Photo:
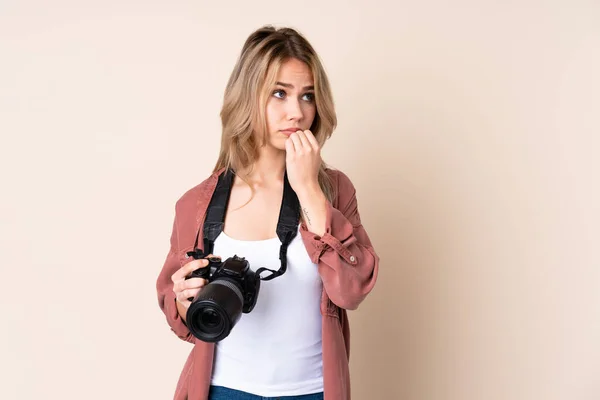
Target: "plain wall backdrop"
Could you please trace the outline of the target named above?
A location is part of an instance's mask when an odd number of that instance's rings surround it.
[[[362,219],[382,260],[376,289],[350,318],[352,323],[351,366],[354,399],[443,400],[596,400],[600,398],[600,177],[600,4],[596,1],[300,1],[79,1],[1,0],[0,5],[0,163],[1,185],[0,398],[10,400],[57,399],[129,399],[162,400],[171,398],[190,345],[172,335],[156,302],[155,281],[167,253],[175,201],[187,190],[207,177],[216,161],[221,135],[219,114],[224,87],[246,36],[263,24],[294,27],[307,36],[321,56],[332,83],[340,125],[322,151],[325,161],[348,174],[356,186]]]

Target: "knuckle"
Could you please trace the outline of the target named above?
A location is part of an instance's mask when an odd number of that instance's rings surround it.
[[[182,268],[179,269],[171,275],[171,280],[173,283],[177,282],[180,278],[180,276]]]
[[[181,292],[183,288],[182,282],[181,281],[174,283],[174,291],[177,292]]]

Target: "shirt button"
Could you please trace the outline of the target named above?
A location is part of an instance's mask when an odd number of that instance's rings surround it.
[[[351,262],[355,262],[355,257],[354,256],[350,256],[350,260]]]

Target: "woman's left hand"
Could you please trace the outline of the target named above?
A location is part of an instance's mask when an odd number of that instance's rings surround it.
[[[321,163],[320,146],[316,139],[310,130],[301,131],[300,130],[290,135],[285,144],[286,150],[286,166],[289,182],[291,187],[299,196],[308,191],[314,190],[319,187],[318,180],[318,173]]]

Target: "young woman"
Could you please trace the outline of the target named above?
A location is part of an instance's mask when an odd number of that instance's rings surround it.
[[[221,115],[223,128],[220,154],[212,175],[184,194],[177,202],[170,250],[157,281],[159,304],[172,330],[182,339],[194,344],[180,377],[174,396],[175,400],[255,400],[267,398],[309,400],[349,400],[349,329],[346,311],[355,309],[373,288],[377,277],[379,259],[360,220],[355,189],[346,175],[325,165],[319,151],[336,126],[336,117],[328,78],[314,49],[304,37],[293,29],[265,26],[252,33],[246,41],[226,87]],[[220,177],[228,171],[232,172],[233,180],[226,208],[222,230],[214,242],[212,254],[224,260],[235,255],[246,258],[253,271],[262,266],[277,271],[281,264],[279,254],[282,243],[276,233],[285,183],[289,183],[299,202],[300,218],[296,235],[287,248],[287,271],[280,276],[262,283],[254,310],[242,316],[226,338],[215,343],[197,339],[186,325],[186,315],[191,303],[207,283],[205,279],[189,276],[192,272],[207,265],[207,260],[190,257],[187,253],[203,242],[202,228],[208,207]]]

